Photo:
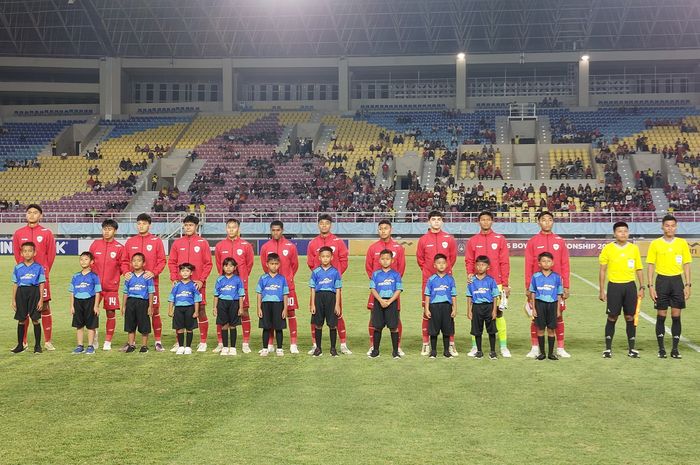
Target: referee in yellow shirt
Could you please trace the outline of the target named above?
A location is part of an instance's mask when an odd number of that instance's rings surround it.
[[[629,242],[629,228],[626,222],[616,222],[613,227],[615,241],[606,245],[602,250],[599,256],[599,286],[600,290],[599,299],[607,304],[607,319],[605,329],[605,349],[603,353],[604,358],[612,358],[612,341],[614,336],[616,322],[621,312],[624,313],[628,343],[628,356],[632,358],[639,358],[639,352],[635,350],[636,330],[634,319],[638,300],[644,297],[643,268],[640,252],[638,246]],[[635,275],[640,284],[638,288],[635,283]],[[608,278],[607,291],[605,286],[606,274]]]
[[[656,332],[659,350],[658,358],[666,358],[666,352],[664,344],[665,322],[668,308],[670,305],[672,322],[671,331],[673,342],[671,357],[677,359],[681,358],[678,348],[681,332],[681,311],[686,305],[686,300],[690,298],[691,292],[691,266],[692,258],[688,244],[684,239],[676,237],[677,221],[673,215],[665,215],[662,220],[663,237],[653,240],[650,245],[647,256],[647,273],[651,298],[654,302],[657,311]],[[651,284],[656,271],[656,278],[655,285]]]

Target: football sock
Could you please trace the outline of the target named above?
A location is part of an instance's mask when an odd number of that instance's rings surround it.
[[[608,320],[607,318],[605,328],[605,344],[606,350],[611,350],[612,342],[615,332],[615,326],[616,322]]]
[[[500,347],[503,348],[507,347],[507,328],[506,321],[504,317],[496,318],[496,327],[498,332],[498,336]]]
[[[25,324],[21,322],[19,322],[17,328],[17,332],[18,346],[22,347],[25,331]]]
[[[399,341],[399,333],[397,332],[391,332],[390,335],[391,335],[392,347],[392,354],[394,354],[398,353]],[[377,348],[378,350],[378,345]]]
[[[336,330],[340,340],[341,344],[346,344],[346,327],[344,319],[343,320],[342,316],[338,318],[337,326]],[[331,346],[334,347],[334,345]]]
[[[659,350],[664,350],[664,344],[665,324],[666,316],[661,316],[657,315],[656,326],[656,334]]]
[[[248,315],[243,315],[241,320],[241,324],[243,333],[243,342],[244,344],[248,344],[250,340],[251,325],[250,316]]]
[[[204,312],[204,317],[198,319],[198,326],[200,333],[200,343],[207,344],[208,332],[209,327],[208,318]],[[200,313],[202,310],[200,306]]]
[[[112,341],[115,332],[116,326],[116,312],[113,310],[109,310],[105,312],[107,317],[106,324],[106,330],[105,341],[110,342]]]
[[[532,322],[531,325],[530,329],[531,337],[531,344],[533,347],[538,345],[538,341],[537,328],[534,322]]]
[[[449,347],[451,342],[451,336],[450,335],[444,336],[443,334],[443,341],[444,351],[445,353],[449,353]]]
[[[545,352],[545,339],[544,335],[542,336],[537,336],[539,349],[540,350],[540,354],[544,354]]]
[[[296,346],[297,342],[297,320],[295,314],[295,310],[288,309],[287,321],[289,329],[290,337],[290,343]]]
[[[41,325],[37,323],[38,324],[33,324],[34,335],[35,339],[35,347],[40,347],[41,345],[41,335],[42,327]]]
[[[338,334],[338,332],[337,328],[331,328],[329,332],[330,332],[330,338],[331,348],[335,348]]]
[[[238,328],[234,327],[229,330],[230,332],[230,347],[236,348],[237,333],[237,329]]]
[[[275,333],[277,345],[277,349],[282,349],[283,343],[283,334],[284,334],[283,330],[276,330]]]
[[[177,333],[177,338],[178,344],[180,347],[184,347],[184,333],[180,332]]]
[[[400,320],[399,319],[397,335],[398,335],[398,342],[399,346],[400,346],[402,335],[402,324]]]
[[[437,334],[436,336],[432,336],[431,334],[430,339],[431,352],[436,352],[437,346]]]
[[[474,343],[477,350],[478,351],[482,351],[482,336],[480,335],[478,336],[473,336]]]
[[[315,342],[317,348],[321,348],[322,334],[322,328],[314,328]]]
[[[370,347],[375,347],[374,342],[374,335],[376,331],[373,327],[371,323],[371,318],[370,321],[368,328],[369,336]]]
[[[52,339],[52,316],[50,308],[41,312],[41,323],[43,327],[46,341],[51,343]]]
[[[223,347],[228,347],[228,329],[224,330],[221,327],[221,325],[217,325],[217,335],[219,335],[220,334]]]
[[[262,349],[267,349],[268,344],[270,336],[270,330],[268,329],[263,329],[262,334]]]
[[[556,337],[554,336],[548,336],[548,355],[551,356],[553,355],[555,343],[556,343]]]
[[[429,341],[429,329],[428,331],[429,325],[429,320],[423,317],[422,322],[422,340],[423,344],[427,344]]]
[[[316,328],[314,324],[311,324],[311,331],[312,339],[314,340],[314,344],[318,346],[316,347],[320,347],[316,341],[315,335],[316,333]]]
[[[565,325],[563,320],[561,317],[557,320],[556,331],[556,339],[557,347],[564,349],[564,343]]]
[[[631,350],[635,348],[636,336],[636,328],[634,324],[634,321],[626,321],[626,330],[628,341],[628,346],[630,350]]]
[[[672,315],[672,322],[671,331],[673,339],[672,346],[673,350],[678,350],[679,343],[681,334],[681,320],[680,316],[674,317]]]
[[[185,335],[185,341],[186,347],[191,347],[193,338],[193,332],[191,331],[187,331]]]
[[[153,308],[152,323],[152,327],[155,341],[161,341],[162,333],[162,320],[160,314],[159,309]]]
[[[379,351],[382,333],[382,332],[383,331],[372,328],[374,329],[373,334],[372,343],[373,341],[373,350],[377,352]],[[392,338],[392,342],[393,344],[393,340]]]
[[[496,334],[489,334],[489,338],[490,350],[491,352],[495,352]],[[500,346],[503,347],[503,345]]]

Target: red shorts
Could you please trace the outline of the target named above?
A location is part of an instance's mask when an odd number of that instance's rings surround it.
[[[248,285],[245,281],[244,283],[245,293],[245,295],[243,299],[243,309],[248,309],[250,306],[249,300]]]
[[[295,310],[299,308],[296,293],[294,289],[290,289],[287,300],[287,309],[290,310]]]
[[[51,296],[50,283],[48,278],[47,278],[44,284],[44,293],[42,297],[43,301],[43,302],[47,302],[51,300]]]
[[[101,296],[101,302],[102,300],[104,310],[109,311],[119,310],[120,308],[119,295],[118,291],[102,291]]]
[[[206,283],[204,283],[200,290],[199,289],[202,299],[202,300],[200,303],[200,307],[205,306],[206,304]]]

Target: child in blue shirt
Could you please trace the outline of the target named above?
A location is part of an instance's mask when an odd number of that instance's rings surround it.
[[[235,259],[231,257],[226,257],[222,263],[222,275],[216,280],[214,291],[214,315],[216,318],[216,324],[222,326],[222,343],[223,347],[220,353],[223,356],[229,355],[233,356],[237,355],[236,347],[237,331],[237,326],[241,324],[241,317],[243,314],[243,309],[240,305],[240,299],[245,298],[245,288],[243,283],[239,276],[235,273],[237,267],[237,263]]]
[[[543,360],[547,358],[558,361],[558,357],[553,353],[556,340],[556,329],[557,319],[561,314],[563,288],[561,276],[552,270],[554,262],[552,253],[544,252],[538,255],[538,261],[541,271],[536,273],[532,276],[529,291],[529,299],[537,331],[540,354],[536,360]],[[545,357],[544,334],[545,327],[547,329],[548,339],[548,355]]]
[[[280,265],[280,256],[274,252],[267,255],[268,272],[260,277],[256,287],[257,299],[257,311],[259,319],[259,328],[262,328],[262,348],[259,356],[265,356],[269,355],[268,344],[271,331],[275,330],[276,342],[276,356],[283,356],[283,331],[287,326],[286,320],[287,314],[287,298],[289,294],[288,284],[284,276],[278,273]]]
[[[34,353],[41,353],[41,328],[40,321],[43,305],[42,298],[46,280],[43,266],[35,262],[36,248],[34,242],[26,242],[21,245],[21,254],[23,261],[14,267],[12,277],[13,286],[12,305],[15,312],[14,318],[18,321],[17,333],[18,345],[10,351],[14,353],[19,353],[25,350],[23,342],[25,329],[25,323],[29,318],[33,325],[35,340]]]
[[[311,295],[310,308],[312,324],[315,328],[314,335],[316,346],[313,353],[314,358],[322,355],[321,343],[322,337],[322,330],[324,322],[329,326],[331,347],[329,352],[333,358],[338,356],[336,348],[338,318],[342,313],[340,305],[341,300],[342,284],[341,274],[331,263],[333,256],[333,248],[325,246],[319,249],[319,258],[321,265],[312,271],[309,283]]]
[[[491,263],[487,256],[481,255],[475,259],[475,274],[472,279],[467,285],[466,293],[467,297],[467,315],[471,323],[471,334],[475,337],[476,349],[475,358],[479,359],[483,358],[482,343],[482,334],[485,327],[489,337],[490,350],[489,358],[493,360],[497,359],[495,347],[497,329],[496,320],[498,308],[496,299],[500,294],[496,281],[487,273]]]
[[[94,343],[96,330],[99,326],[99,309],[98,304],[102,290],[99,278],[91,269],[94,262],[94,257],[91,252],[86,251],[80,255],[79,260],[81,271],[73,275],[69,288],[69,292],[72,296],[70,309],[72,317],[72,326],[76,329],[77,345],[72,354],[79,354],[84,353],[90,355],[95,354]],[[86,350],[83,344],[85,327],[88,331],[88,346]]]
[[[443,355],[447,358],[453,357],[449,351],[450,337],[454,332],[454,318],[456,314],[456,299],[457,291],[455,282],[453,277],[447,273],[447,257],[443,254],[436,254],[434,258],[434,266],[437,272],[428,279],[424,292],[425,297],[424,304],[424,317],[429,320],[429,330],[431,349],[430,358],[435,359],[437,355],[437,336],[442,332],[444,349]]]
[[[139,252],[134,254],[131,259],[132,276],[124,282],[123,297],[121,304],[121,314],[124,318],[124,329],[128,334],[126,353],[131,353],[135,351],[135,335],[137,330],[141,334],[142,344],[139,353],[148,353],[148,339],[151,332],[151,317],[153,312],[152,305],[155,288],[153,279],[145,277],[145,255]]]
[[[371,293],[374,298],[374,303],[371,315],[371,324],[374,329],[373,340],[373,348],[368,357],[373,358],[379,357],[379,350],[383,326],[389,327],[392,343],[392,356],[396,359],[401,358],[398,351],[399,337],[398,329],[399,321],[398,299],[403,289],[401,276],[397,271],[392,269],[393,255],[392,251],[385,249],[380,252],[379,259],[381,269],[373,272],[370,282]]]
[[[187,263],[181,263],[178,268],[181,279],[175,283],[169,297],[169,309],[168,314],[173,320],[172,327],[176,330],[178,343],[177,355],[189,355],[193,353],[191,347],[193,336],[193,331],[198,325],[197,320],[199,312],[199,306],[202,299],[201,294],[191,279],[192,274],[195,269],[194,265]]]

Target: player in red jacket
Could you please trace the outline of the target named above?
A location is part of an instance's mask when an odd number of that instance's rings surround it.
[[[13,236],[13,252],[16,263],[22,262],[21,245],[26,242],[34,242],[36,252],[35,261],[43,266],[46,280],[44,290],[41,318],[42,325],[45,336],[45,348],[49,351],[55,350],[52,341],[52,317],[50,305],[51,295],[49,276],[56,257],[56,243],[52,231],[39,224],[43,216],[43,209],[37,204],[29,204],[25,210],[26,214],[27,225],[16,230]],[[30,326],[28,318],[24,325],[25,329],[24,342],[26,347],[27,330]]]
[[[100,300],[106,313],[106,335],[103,350],[107,351],[111,350],[111,343],[116,327],[116,311],[120,309],[119,296],[119,287],[121,275],[121,264],[123,260],[124,246],[114,239],[119,224],[114,219],[107,219],[102,222],[102,238],[92,242],[89,251],[93,254],[94,260],[91,270],[99,277],[102,288],[100,295]],[[95,336],[95,345],[97,345],[97,330]]]
[[[532,275],[539,271],[537,257],[543,252],[550,252],[554,258],[553,271],[561,276],[564,289],[563,299],[565,303],[569,296],[570,278],[570,266],[569,253],[565,241],[559,236],[552,232],[554,221],[553,215],[546,210],[538,214],[538,221],[541,231],[528,240],[525,251],[525,281],[526,289],[529,289]],[[561,358],[569,358],[570,354],[564,349],[564,327],[563,316],[565,304],[562,308],[562,315],[557,320],[557,355]],[[531,338],[532,348],[526,357],[533,358],[539,356],[539,348],[536,335],[536,328],[533,321],[531,325]]]
[[[481,230],[467,241],[465,252],[465,262],[468,282],[470,283],[475,273],[475,264],[476,258],[483,255],[488,257],[490,261],[489,275],[493,277],[506,299],[510,297],[510,288],[509,283],[510,269],[509,252],[505,236],[495,233],[492,228],[493,220],[493,214],[488,211],[484,211],[479,214],[478,220]],[[507,331],[506,322],[500,304],[496,320],[501,353],[503,357],[510,358],[511,354],[507,346]],[[475,356],[477,349],[475,338],[472,336],[472,347],[467,356]]]
[[[311,271],[320,266],[319,249],[325,246],[330,247],[333,251],[333,255],[331,263],[342,275],[348,269],[348,250],[343,240],[331,233],[332,221],[332,217],[328,214],[321,214],[318,218],[318,223],[319,235],[309,242],[307,252],[307,265]],[[338,318],[337,330],[341,343],[341,353],[348,355],[352,354],[347,345],[346,325],[342,313],[342,299],[340,303],[341,310],[341,314]],[[316,347],[314,342],[313,348],[308,352],[312,355]],[[314,325],[311,325],[313,335],[315,331]]]
[[[124,245],[124,250],[121,265],[121,272],[125,279],[130,279],[132,275],[131,270],[131,260],[134,254],[139,253],[143,254],[145,258],[145,276],[154,280],[155,291],[152,305],[153,313],[151,318],[155,342],[155,350],[161,353],[164,349],[161,341],[162,333],[162,321],[160,315],[159,282],[159,276],[164,271],[166,264],[166,258],[165,249],[161,238],[150,233],[152,219],[150,215],[143,213],[137,216],[136,226],[137,234],[129,238]],[[129,347],[126,343],[119,351],[124,351]]]
[[[419,239],[417,247],[416,256],[417,262],[422,272],[421,300],[425,297],[423,295],[428,278],[435,273],[434,262],[434,256],[437,254],[444,254],[447,258],[447,273],[451,274],[457,258],[457,246],[454,237],[450,234],[442,230],[444,222],[443,215],[440,211],[431,211],[428,218],[429,224],[429,230]],[[421,355],[427,356],[430,352],[429,336],[428,334],[429,320],[423,317],[422,324],[422,339],[423,343]],[[452,334],[450,344],[450,353],[454,356],[458,355],[454,343],[454,334]],[[421,301],[421,309],[425,305]]]
[[[365,264],[365,269],[369,279],[371,279],[374,272],[382,268],[379,260],[380,254],[383,250],[390,250],[393,255],[393,261],[392,268],[396,271],[403,277],[406,268],[405,251],[402,245],[392,239],[392,225],[390,221],[385,219],[378,222],[378,230],[379,240],[372,244],[367,250]],[[373,348],[373,342],[374,330],[370,316],[369,327],[370,348],[368,354],[369,356]],[[372,311],[374,304],[374,298],[370,292],[367,306],[368,310]],[[399,344],[400,344],[402,332],[402,325],[400,319],[398,324]],[[399,345],[398,351],[400,356],[404,356],[404,353]],[[400,299],[398,305],[400,311]]]
[[[254,252],[251,243],[245,240],[240,237],[240,221],[237,219],[228,219],[226,223],[226,231],[227,237],[215,245],[215,260],[217,265],[217,269],[221,269],[224,259],[230,257],[234,258],[238,264],[237,271],[245,287],[245,295],[242,306],[244,312],[241,320],[241,324],[243,332],[243,338],[242,351],[249,354],[251,351],[249,343],[250,339],[251,325],[249,313],[249,288],[248,284],[251,271],[254,264]],[[217,337],[218,343],[213,352],[219,352],[223,346],[221,336],[221,327],[217,324]]]
[[[271,239],[262,246],[259,254],[262,267],[265,273],[268,273],[267,258],[268,254],[273,253],[277,254],[280,258],[280,267],[278,272],[286,279],[289,290],[287,306],[287,322],[289,327],[290,337],[290,353],[299,354],[297,343],[297,321],[295,312],[298,307],[297,296],[295,290],[295,277],[299,266],[297,249],[294,243],[286,239],[283,234],[284,230],[283,222],[277,220],[271,222],[270,227]],[[271,331],[268,344],[268,350],[274,350],[273,344],[274,331]]]
[[[185,263],[193,264],[194,268],[191,278],[195,285],[202,295],[202,300],[199,305],[198,326],[200,333],[200,342],[196,352],[206,352],[209,325],[206,310],[206,282],[213,268],[211,251],[208,241],[197,234],[199,219],[194,215],[187,215],[183,220],[183,236],[173,242],[168,259],[168,264],[170,280],[173,284],[180,280],[179,266]]]

